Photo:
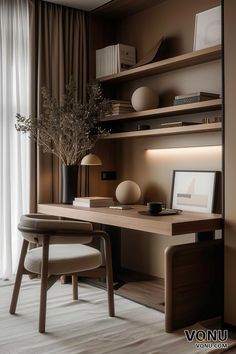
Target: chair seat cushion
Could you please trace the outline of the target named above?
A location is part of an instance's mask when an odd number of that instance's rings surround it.
[[[100,251],[96,249],[82,244],[73,245],[66,244],[68,245],[49,245],[49,251],[48,274],[58,275],[63,274],[68,274],[93,269],[99,267],[102,263],[102,256]],[[42,247],[38,247],[33,249],[28,252],[26,256],[24,265],[27,270],[33,273],[39,274],[41,273],[42,253]]]

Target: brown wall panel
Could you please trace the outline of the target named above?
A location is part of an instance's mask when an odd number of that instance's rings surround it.
[[[235,40],[236,26],[235,17],[236,19],[236,4],[235,0],[228,0],[224,2],[225,12],[224,20],[225,24],[225,60],[224,64],[225,70],[225,314],[224,321],[230,324],[236,326],[236,284],[235,280],[236,264],[236,189],[235,185],[236,181],[236,162],[235,158],[236,146],[236,102],[235,98],[236,76],[236,44]]]
[[[219,145],[221,142],[221,137],[219,133],[213,133],[209,134],[204,134],[185,136],[178,136],[125,140],[121,145],[121,165],[119,170],[122,180],[129,179],[133,180],[138,183],[142,191],[142,201],[165,201],[169,207],[170,205],[173,169],[180,169],[217,170],[221,170],[221,148]],[[158,236],[150,237],[151,235],[135,232],[127,230],[123,230],[122,247],[122,261],[124,266],[135,270],[144,271],[160,277],[164,275],[164,251],[167,246],[194,241],[194,235],[179,236],[174,239]],[[213,146],[207,147],[210,141]],[[197,145],[203,145],[201,148]],[[189,146],[196,146],[192,148]]]
[[[220,5],[220,0],[167,0],[160,4],[128,17],[124,18],[117,23],[117,40],[122,43],[133,45],[137,48],[138,59],[142,58],[158,41],[163,36],[169,38],[169,55],[172,56],[189,52],[193,50],[194,29],[195,21],[195,14],[202,11],[206,10],[215,6]]]
[[[221,149],[215,148],[174,150],[168,149],[193,146],[217,146],[221,144],[221,132],[216,133],[198,134],[190,135],[133,139],[118,141],[114,144],[110,142],[107,149],[105,147],[108,142],[103,142],[103,151],[111,156],[112,166],[116,168],[118,179],[112,183],[100,181],[98,190],[94,187],[93,193],[101,192],[103,187],[107,193],[113,193],[117,184],[126,179],[132,179],[140,185],[142,192],[142,203],[151,200],[164,200],[169,204],[173,169],[194,169],[221,170]],[[116,35],[119,42],[137,46],[138,59],[142,57],[158,40],[163,35],[171,37],[169,55],[176,55],[192,51],[193,46],[195,14],[220,4],[220,0],[167,0],[156,6],[119,20],[117,24],[117,30]],[[117,97],[130,99],[134,89],[144,84],[155,88],[161,97],[161,105],[171,105],[174,95],[202,91],[221,92],[221,61],[215,61],[155,76],[138,80],[116,86]],[[164,269],[164,249],[171,244],[191,242],[195,239],[193,235],[180,236],[173,241],[162,236],[153,236],[128,230],[123,230],[122,243],[122,263],[125,267],[163,277]],[[173,117],[170,120],[186,120],[191,121],[195,119],[199,121],[206,116],[214,118],[219,112],[212,113]],[[167,118],[145,121],[155,127],[160,121],[169,121],[168,116]],[[160,153],[154,153],[150,155],[146,150],[150,148],[164,150]],[[131,127],[135,129],[138,123],[129,123]],[[111,90],[111,98],[114,92]]]

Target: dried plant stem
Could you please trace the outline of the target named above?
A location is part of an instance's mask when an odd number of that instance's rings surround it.
[[[99,121],[101,117],[110,112],[111,108],[110,102],[104,98],[100,85],[96,84],[89,86],[88,91],[88,103],[82,104],[76,100],[76,87],[71,79],[69,83],[66,87],[66,91],[63,105],[60,105],[55,99],[50,96],[49,92],[46,88],[42,88],[43,104],[43,111],[38,118],[31,116],[27,118],[17,113],[17,120],[16,127],[17,131],[27,134],[41,146],[44,152],[48,152],[54,154],[63,164],[70,165],[78,164],[85,154],[92,149],[100,137],[109,133],[106,129],[102,129],[99,125]]]

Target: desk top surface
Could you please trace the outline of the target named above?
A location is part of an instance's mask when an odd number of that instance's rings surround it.
[[[59,204],[38,204],[38,212],[45,214],[63,217],[98,223],[106,225],[114,226],[163,235],[168,236],[173,236],[192,233],[222,229],[222,216],[218,214],[186,212],[176,215],[156,216],[142,215],[137,212],[147,210],[146,206],[142,205],[134,205],[130,210],[117,210],[106,207],[90,208],[75,207],[71,205]]]

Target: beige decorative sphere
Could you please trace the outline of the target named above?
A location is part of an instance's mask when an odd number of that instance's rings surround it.
[[[157,108],[159,104],[159,97],[154,89],[150,88],[151,87],[143,86],[145,87],[140,87],[134,91],[131,100],[132,105],[135,110],[138,111],[148,110]]]
[[[134,204],[138,202],[141,196],[141,192],[140,188],[137,183],[134,182],[130,180],[126,180],[119,184],[116,189],[116,197],[119,203],[124,204]]]

